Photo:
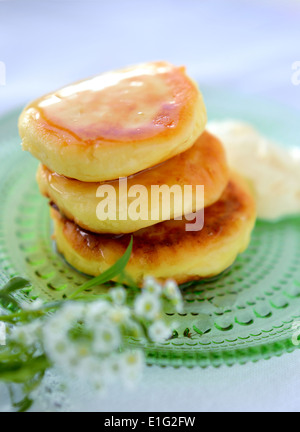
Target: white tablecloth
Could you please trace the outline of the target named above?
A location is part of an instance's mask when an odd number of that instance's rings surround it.
[[[299,44],[300,38],[300,1],[294,1],[188,0],[158,0],[144,1],[136,0],[78,1],[74,0],[14,1],[0,1],[0,61],[6,65],[6,85],[0,87],[0,114],[23,104],[35,97],[75,80],[106,70],[147,60],[166,59],[177,64],[187,64],[189,73],[204,85],[232,88],[243,93],[249,93],[300,109],[300,86],[292,86],[292,63],[300,60]],[[219,369],[193,370],[151,367],[147,369],[142,383],[136,391],[130,393],[114,388],[105,398],[95,399],[87,392],[82,405],[82,397],[73,397],[70,408],[75,410],[122,411],[246,411],[253,410],[284,411],[300,410],[300,371],[300,352],[283,357],[244,366],[224,367]],[[8,409],[6,392],[0,385],[0,412]],[[34,409],[40,409],[37,402]]]

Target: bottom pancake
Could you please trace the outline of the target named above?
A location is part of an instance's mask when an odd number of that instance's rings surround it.
[[[205,220],[204,227],[200,232],[186,231],[186,220],[173,220],[160,223],[133,233],[133,250],[131,258],[127,266],[126,271],[131,278],[139,284],[145,276],[151,275],[162,281],[171,277],[179,283],[211,277],[219,274],[232,265],[238,254],[244,251],[248,246],[256,218],[256,211],[254,199],[247,184],[240,177],[233,175],[225,191],[219,201],[213,205],[205,209]],[[51,215],[54,221],[55,235],[58,249],[72,266],[80,271],[93,276],[98,276],[116,262],[124,253],[130,241],[130,234],[118,236],[92,233],[82,229],[71,221],[62,216],[58,210],[51,208]]]

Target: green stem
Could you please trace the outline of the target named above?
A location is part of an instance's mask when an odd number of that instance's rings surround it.
[[[91,294],[91,295],[86,294],[88,295],[83,294],[83,295],[80,296],[79,294],[76,298],[77,301],[83,300],[81,301],[87,301],[102,300],[111,301],[111,297],[108,295],[106,294],[98,295],[94,294],[96,295]]]
[[[122,257],[112,266],[107,270],[100,275],[92,279],[81,286],[81,287],[68,297],[70,299],[74,299],[81,293],[86,290],[105,283],[110,281],[120,274],[126,267],[131,256],[133,244],[133,238],[132,236],[129,245],[126,251]]]
[[[37,318],[45,315],[45,310],[39,310],[35,311],[23,311],[8,315],[4,315],[0,316],[0,322],[15,323],[15,320],[18,319],[22,321],[26,319],[24,318],[32,317]]]
[[[0,293],[0,297],[3,295],[7,295],[18,290],[22,289],[31,285],[29,281],[21,277],[15,277],[11,279],[10,279],[2,289],[1,287]]]
[[[26,362],[18,362],[2,363],[0,366],[0,380],[1,380],[7,383],[25,383],[32,379],[36,374],[44,371],[52,365],[44,354],[40,356],[35,358],[31,358]]]
[[[65,303],[66,302],[52,302],[44,305],[41,309],[33,310],[28,310],[26,311],[22,310],[18,312],[12,313],[8,315],[4,315],[0,316],[0,322],[3,321],[1,322],[15,323],[15,320],[18,319],[21,321],[24,320],[29,317],[35,319],[41,317],[45,315],[50,311],[57,308]]]

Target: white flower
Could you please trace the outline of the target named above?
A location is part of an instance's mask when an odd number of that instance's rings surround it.
[[[173,280],[170,279],[166,281],[166,282],[163,289],[163,293],[167,299],[169,299],[175,307],[177,312],[179,313],[183,312],[183,302],[182,295],[177,283]]]
[[[70,327],[68,322],[61,316],[57,313],[46,322],[43,328],[43,339],[45,347],[50,346],[54,346],[57,340],[63,340],[67,339],[67,335]]]
[[[93,329],[95,326],[103,321],[109,312],[112,308],[112,304],[108,302],[103,300],[99,300],[99,301],[94,302],[87,305],[86,316],[86,322],[87,326]]]
[[[57,319],[58,317],[68,325],[70,325],[70,322],[74,322],[82,320],[84,318],[86,310],[86,305],[82,303],[76,302],[70,302],[65,304],[62,309],[56,314],[54,319]]]
[[[79,323],[84,322],[86,315],[86,305],[81,303],[73,302],[67,304],[58,312],[49,318],[43,329],[43,335],[44,349],[51,360],[62,366],[67,368],[78,363],[78,357],[87,355],[87,348],[84,346],[82,341],[72,340],[70,337],[70,333]]]
[[[10,335],[10,339],[15,341],[26,346],[31,346],[39,342],[41,338],[42,334],[42,324],[40,320],[36,320],[32,322],[32,323],[20,326],[16,326],[12,328]]]
[[[74,373],[76,374],[76,378],[82,382],[82,383],[91,385],[93,387],[98,391],[104,392],[112,384],[120,379],[121,373],[122,359],[122,355],[114,353],[106,357],[90,356],[83,359],[78,364],[76,368],[73,368]]]
[[[147,292],[155,295],[160,296],[162,292],[162,287],[155,278],[151,277],[152,276],[147,276],[144,280],[143,287]]]
[[[163,342],[170,338],[172,336],[172,332],[170,328],[162,321],[157,321],[150,326],[148,331],[150,339],[155,342]]]
[[[122,306],[113,306],[109,312],[108,313],[108,317],[113,323],[118,324],[125,324],[130,318],[130,310],[128,307]]]
[[[99,354],[110,353],[116,350],[120,346],[121,342],[121,337],[119,329],[116,326],[103,323],[103,324],[98,326],[95,330],[94,336],[93,347],[94,351]]]
[[[181,294],[177,283],[173,280],[170,279],[165,282],[165,283],[163,291],[164,295],[169,299],[172,300],[179,297],[181,298]]]
[[[140,379],[144,362],[141,352],[130,352],[120,353],[119,349],[122,345],[121,324],[125,327],[125,331],[130,331],[132,326],[136,322],[131,319],[131,312],[128,307],[109,303],[101,300],[93,303],[84,304],[78,303],[71,303],[67,305],[49,319],[44,328],[44,348],[50,360],[61,369],[64,375],[77,378],[90,384],[98,390],[104,390],[114,381],[121,379],[127,387],[131,387]],[[160,309],[160,303],[156,300],[151,311]],[[146,294],[152,299],[152,295]],[[147,296],[144,300],[150,300]]]
[[[25,311],[36,311],[40,309],[43,305],[43,301],[41,299],[37,299],[33,301],[29,303],[28,303],[24,301],[21,302],[21,308]]]
[[[161,320],[163,300],[168,299],[178,308],[182,305],[182,299],[180,291],[176,282],[169,280],[163,287],[155,278],[147,277],[144,281],[142,293],[136,297],[133,310],[125,305],[127,293],[123,287],[112,288],[109,293],[112,301],[100,300],[92,302],[68,302],[57,312],[48,318],[43,326],[42,332],[44,349],[50,361],[61,369],[64,375],[75,377],[91,384],[98,389],[104,389],[115,380],[123,381],[126,386],[131,387],[141,378],[144,364],[144,357],[142,351],[129,351],[121,352],[124,334],[139,338],[145,336],[144,324],[149,324],[148,333],[149,338],[155,342],[162,342],[172,337],[172,330]]]
[[[182,313],[184,312],[184,308],[183,301],[182,299],[174,299],[172,302],[175,307],[175,308],[178,313]]]
[[[143,294],[137,297],[135,301],[135,311],[137,315],[137,316],[142,317],[150,321],[153,321],[160,314],[161,310],[161,304],[160,299],[155,296],[155,295],[148,293],[143,293]]]
[[[123,353],[121,357],[121,361],[120,366],[122,380],[127,387],[131,388],[135,386],[137,382],[141,379],[144,367],[145,362],[143,353],[140,351],[128,351]]]
[[[97,390],[103,391],[106,385],[110,383],[111,376],[110,372],[105,364],[103,360],[96,357],[90,356],[84,359],[78,364],[76,377],[83,383],[87,383],[92,386]]]
[[[78,353],[75,345],[69,341],[65,333],[60,334],[50,335],[47,327],[47,331],[44,330],[44,347],[45,351],[50,359],[57,365],[63,367],[71,373],[71,368],[78,364]]]
[[[127,295],[126,290],[122,287],[117,287],[110,290],[109,293],[113,302],[118,305],[122,305],[125,303]]]
[[[84,321],[85,318],[86,308],[84,304],[72,302],[65,305],[60,311],[56,312],[53,316],[49,318],[43,329],[44,335],[44,341],[47,343],[53,344],[56,340],[67,339],[69,331],[79,322]]]

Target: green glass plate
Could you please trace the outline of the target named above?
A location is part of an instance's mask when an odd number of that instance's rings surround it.
[[[127,341],[133,346],[143,346],[149,364],[181,366],[218,366],[225,364],[243,363],[294,351],[297,347],[291,342],[298,322],[300,327],[300,217],[272,224],[258,220],[249,249],[238,258],[232,268],[216,279],[184,286],[185,314],[177,314],[171,309],[166,311],[166,316],[178,333],[178,337],[165,343],[144,345],[138,340]],[[86,281],[86,277],[70,267],[56,251],[51,238],[51,227],[48,204],[40,195],[35,181],[36,161],[29,155],[21,151],[17,129],[18,111],[0,118],[0,283],[6,282],[9,277],[17,274],[30,278],[33,286],[30,296],[50,300],[60,299]],[[293,144],[298,133],[299,113],[281,107],[220,91],[206,89],[204,93],[206,97],[210,119],[239,118],[251,122],[267,135],[282,142]]]

